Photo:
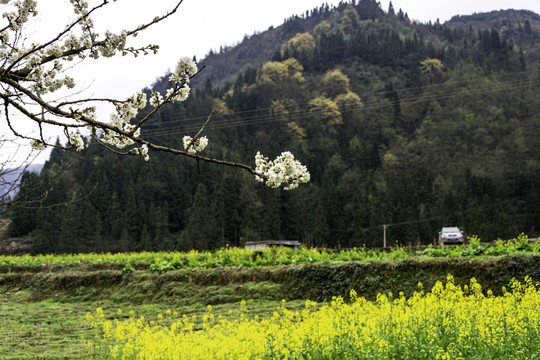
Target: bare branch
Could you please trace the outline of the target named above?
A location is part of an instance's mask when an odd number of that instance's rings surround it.
[[[142,31],[153,25],[166,19],[172,15],[177,12],[178,9],[183,2],[183,0],[180,0],[177,4],[172,10],[165,14],[161,16],[156,17],[150,22],[140,26],[136,29],[131,31],[128,31],[128,35],[130,36]]]
[[[216,164],[221,165],[243,169],[254,175],[258,175],[253,168],[244,164],[216,159],[190,153],[186,151],[180,150],[174,148],[158,145],[138,138],[138,142],[142,144],[146,144],[150,148],[157,151],[167,152],[172,154],[185,156],[190,157],[194,159]]]
[[[202,126],[200,130],[198,132],[193,138],[194,140],[198,138],[208,123],[215,112],[215,110],[212,110],[212,111],[205,122]]]

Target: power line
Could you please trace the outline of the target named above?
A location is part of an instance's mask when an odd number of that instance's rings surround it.
[[[507,73],[488,79],[488,81],[497,85],[502,82],[502,86],[485,86],[481,89],[464,88],[445,90],[449,83],[440,83],[422,87],[408,87],[404,88],[361,93],[360,97],[365,99],[361,105],[353,107],[339,107],[340,112],[348,112],[371,111],[386,107],[399,105],[408,106],[425,102],[437,101],[459,97],[479,96],[484,94],[536,87],[540,84],[540,77],[535,77],[524,79],[520,77],[532,75],[532,70]],[[305,102],[284,108],[287,112],[283,114],[272,114],[272,107],[237,111],[227,115],[217,115],[206,128],[216,130],[238,127],[259,125],[278,122],[301,121],[321,114],[323,110],[315,111],[309,108],[309,102]],[[201,115],[196,117],[178,118],[159,124],[150,124],[150,128],[143,129],[143,133],[148,136],[172,135],[182,133],[193,133],[199,130],[206,117]],[[403,92],[414,93],[422,90],[422,95],[403,96],[396,99],[389,99],[388,94],[395,92]],[[15,151],[17,146],[8,146],[3,149]]]
[[[524,81],[518,76],[533,73],[531,71],[504,74],[494,80],[506,82],[501,86],[487,86],[482,89],[453,89],[446,91],[439,91],[449,85],[445,83],[434,84],[424,88],[418,87],[412,87],[387,91],[364,93],[364,97],[373,98],[373,100],[365,102],[360,106],[345,108],[340,108],[340,112],[347,111],[353,112],[375,110],[385,107],[399,105],[411,105],[426,102],[468,96],[478,96],[484,94],[535,87],[539,86],[540,78]],[[210,121],[208,129],[224,129],[242,126],[257,125],[275,122],[292,121],[299,121],[319,114],[323,111],[309,111],[309,102],[293,105],[300,110],[289,111],[290,107],[285,114],[271,114],[272,108],[259,108],[251,110],[245,110],[226,115],[222,115],[219,120]],[[146,129],[146,134],[156,136],[167,134],[173,134],[183,131],[188,133],[199,130],[203,117],[192,117],[171,120],[164,124],[156,125],[156,130]],[[391,100],[385,97],[392,91],[401,92],[412,91],[424,89],[423,95],[419,96],[402,97],[395,100]]]

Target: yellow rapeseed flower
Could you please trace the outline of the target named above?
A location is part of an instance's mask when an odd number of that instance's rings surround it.
[[[437,282],[429,292],[418,291],[408,298],[401,292],[394,298],[381,293],[373,303],[350,291],[350,302],[338,296],[333,298],[330,304],[321,306],[308,300],[303,311],[289,311],[284,301],[271,317],[250,316],[246,302],[242,301],[236,319],[215,318],[210,305],[202,319],[202,330],[196,317],[183,316],[169,326],[162,325],[160,314],[157,322],[146,322],[144,317],[110,321],[106,319],[100,307],[95,314],[86,314],[86,320],[97,329],[96,339],[87,342],[86,346],[93,359],[134,359],[157,360],[195,359],[328,359],[358,357],[377,359],[401,358],[438,359],[468,359],[483,353],[485,358],[500,358],[501,353],[510,358],[525,359],[524,354],[538,353],[540,349],[540,293],[529,277],[523,283],[514,281],[500,297],[489,291],[485,296],[478,281],[472,278],[466,289],[456,284],[454,278],[449,276],[445,284]]]

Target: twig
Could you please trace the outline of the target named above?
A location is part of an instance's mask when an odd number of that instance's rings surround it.
[[[13,282],[11,283],[10,283],[5,287],[2,289],[0,289],[0,296],[2,296],[7,297],[12,290],[14,289],[15,285]]]

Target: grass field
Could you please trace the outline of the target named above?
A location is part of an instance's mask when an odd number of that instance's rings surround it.
[[[96,304],[65,304],[48,301],[33,303],[6,298],[0,298],[0,317],[2,324],[0,328],[0,358],[7,360],[14,359],[84,359],[87,354],[81,343],[81,337],[88,331],[88,327],[83,320],[86,312],[92,310]]]
[[[395,248],[393,252],[372,251],[363,249],[329,252],[307,249],[296,253],[274,249],[255,256],[241,249],[224,249],[215,253],[197,253],[85,254],[77,255],[0,257],[0,332],[0,360],[51,359],[90,359],[88,341],[97,334],[87,319],[87,313],[96,314],[96,309],[102,308],[104,316],[101,327],[108,321],[129,324],[130,319],[145,318],[147,325],[160,325],[155,331],[168,328],[185,314],[196,334],[203,334],[206,330],[203,319],[209,315],[207,305],[212,305],[212,316],[235,322],[246,309],[253,327],[248,332],[265,332],[258,327],[262,321],[273,319],[277,313],[303,314],[307,299],[318,301],[317,310],[341,297],[347,306],[352,306],[354,299],[349,296],[350,289],[357,289],[359,297],[368,298],[367,303],[377,305],[380,298],[393,291],[395,298],[413,298],[418,282],[423,282],[427,292],[440,281],[445,281],[448,274],[455,274],[456,283],[462,286],[475,276],[484,286],[484,295],[493,292],[493,299],[505,299],[500,288],[509,284],[512,278],[540,281],[540,257],[537,243],[522,237],[509,242],[493,244],[489,247],[476,241],[463,248],[431,248],[411,253],[402,248]],[[528,359],[516,339],[502,338],[513,342],[512,353],[498,358]],[[538,345],[537,318],[526,317],[531,323],[527,344]],[[317,355],[311,358],[341,358],[334,353],[329,357],[316,347],[318,339],[303,339]],[[432,348],[428,358],[456,355]],[[290,324],[282,324],[280,335],[287,336],[285,330],[297,325],[299,317]],[[108,359],[111,355],[94,353],[96,359]],[[302,318],[301,322],[315,321],[314,318]],[[102,344],[119,345],[108,340]],[[421,351],[411,345],[409,351]],[[240,303],[246,299],[245,309]],[[493,348],[493,355],[501,349]],[[412,304],[407,311],[414,312]],[[285,309],[281,300],[286,298]],[[173,318],[165,314],[178,314]],[[394,333],[396,340],[402,335]]]

